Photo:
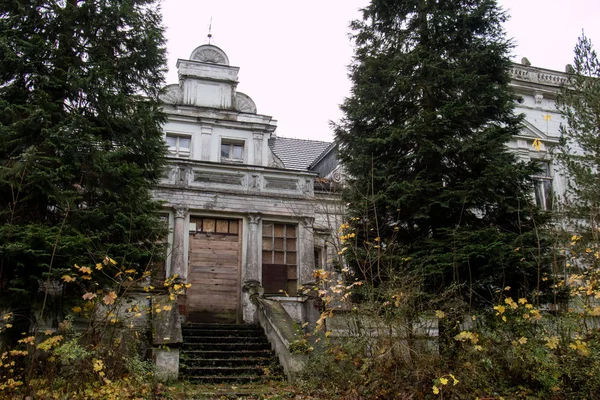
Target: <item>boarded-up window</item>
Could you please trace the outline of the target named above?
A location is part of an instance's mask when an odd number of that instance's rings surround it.
[[[284,292],[292,296],[297,295],[297,225],[269,222],[263,222],[262,241],[262,281],[266,293],[273,294]]]
[[[216,233],[230,235],[238,235],[239,224],[239,220],[233,220],[209,218],[202,218],[192,217],[190,220],[190,234],[200,233],[204,233],[209,234]]]

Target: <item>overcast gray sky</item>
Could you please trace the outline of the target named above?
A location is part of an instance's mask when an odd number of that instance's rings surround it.
[[[207,43],[208,27],[212,16],[212,42],[227,53],[231,65],[240,67],[238,90],[248,95],[255,101],[259,113],[273,116],[278,122],[277,134],[281,136],[329,141],[333,138],[328,122],[342,117],[338,106],[349,93],[350,86],[346,68],[353,54],[349,37],[349,22],[361,16],[358,9],[368,4],[369,0],[305,0],[301,1],[277,0],[163,0],[163,22],[166,27],[168,66],[167,83],[177,83],[176,64],[177,58],[188,59],[194,47]],[[511,18],[506,25],[507,35],[515,39],[514,59],[520,61],[524,55],[536,66],[563,71],[566,64],[572,62],[574,45],[583,28],[600,51],[600,0],[499,0],[499,4],[510,12]]]

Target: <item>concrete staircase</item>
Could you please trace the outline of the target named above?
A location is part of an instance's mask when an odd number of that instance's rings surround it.
[[[237,384],[270,380],[281,380],[283,376],[282,369],[262,329],[256,325],[214,324],[190,324],[182,324],[183,342],[180,357],[180,375],[182,379],[196,383],[233,383]]]

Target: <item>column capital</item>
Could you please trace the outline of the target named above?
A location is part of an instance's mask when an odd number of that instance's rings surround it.
[[[262,218],[262,214],[260,213],[248,213],[248,223],[251,224],[258,224]]]
[[[177,205],[173,207],[175,215],[174,214],[175,218],[179,218],[183,219],[186,218],[189,212],[189,208],[182,205]]]
[[[305,228],[312,228],[314,224],[315,220],[315,218],[313,217],[299,217],[300,221]]]

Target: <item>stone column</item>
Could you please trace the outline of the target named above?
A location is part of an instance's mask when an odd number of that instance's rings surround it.
[[[243,318],[245,323],[256,323],[258,320],[257,311],[257,307],[252,301],[251,297],[254,295],[260,295],[263,293],[261,283],[262,278],[261,274],[262,270],[259,260],[259,233],[258,226],[262,216],[258,213],[250,213],[248,216],[248,231],[246,249],[246,264],[243,270],[243,291],[242,295],[243,309]]]
[[[181,206],[174,207],[175,212],[173,236],[173,244],[171,262],[171,275],[178,274],[181,279],[185,280],[187,276],[187,272],[185,260],[184,244],[185,236],[185,221],[188,215],[188,208]]]
[[[313,227],[315,219],[311,217],[304,217],[300,219],[299,230],[299,244],[298,284],[304,286],[314,283],[313,271],[315,267],[314,250],[314,234]]]
[[[246,268],[244,272],[244,282],[255,281],[261,283],[261,273],[262,268],[259,264],[259,239],[258,226],[262,216],[258,213],[250,213],[248,216],[248,231],[247,254],[247,259]]]

